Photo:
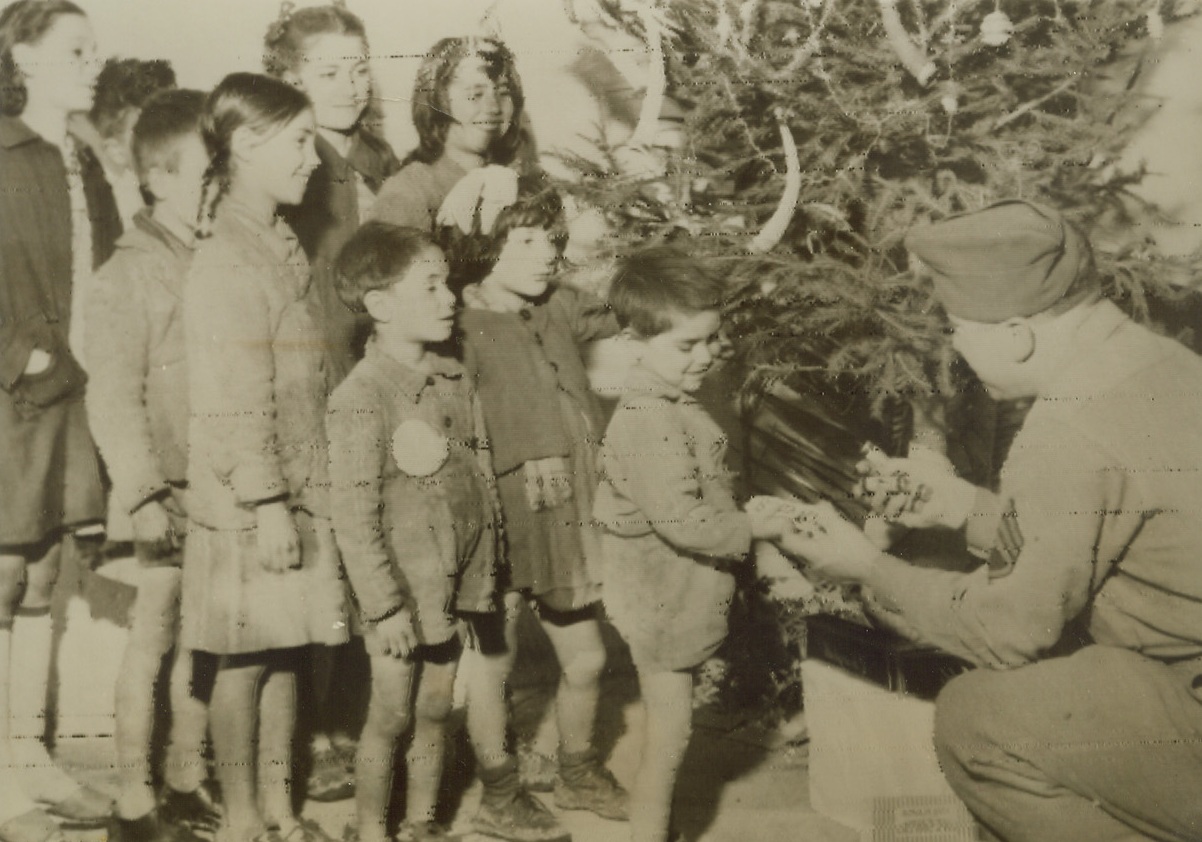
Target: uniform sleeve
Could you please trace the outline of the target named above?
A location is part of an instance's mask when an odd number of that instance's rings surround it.
[[[339,389],[328,411],[330,498],[334,531],[344,565],[362,614],[369,622],[383,619],[409,603],[409,594],[398,578],[400,574],[389,558],[382,519],[382,497],[383,475],[390,439],[382,412],[363,395]]]
[[[589,292],[569,287],[561,287],[556,293],[557,300],[567,316],[573,336],[578,344],[604,339],[617,335],[620,330],[616,317],[606,302]]]
[[[85,397],[90,427],[113,481],[113,495],[128,512],[168,486],[156,454],[145,399],[145,386],[150,364],[151,325],[147,304],[140,278],[133,275],[132,267],[118,257],[106,264],[96,276],[96,284],[88,300],[84,322],[85,357],[90,360],[89,372],[90,386]]]
[[[980,665],[1002,668],[1022,665],[1039,657],[1059,640],[1065,626],[1087,606],[1095,574],[1096,548],[1106,516],[1121,507],[1125,477],[1101,451],[1064,428],[1055,439],[1060,445],[1045,451],[1015,472],[1015,482],[1007,483],[1005,511],[1000,517],[986,564],[966,575],[916,568],[889,556],[881,557],[867,583],[886,610],[899,612],[911,636]]]
[[[214,468],[230,482],[239,502],[245,505],[283,495],[289,491],[281,467],[276,429],[274,380],[275,376],[271,315],[267,298],[253,267],[247,267],[234,253],[210,253],[207,261],[194,263],[186,291],[185,309],[186,337],[190,374],[199,388],[192,388],[192,417],[207,428],[205,439],[211,445]]]
[[[432,226],[432,218],[427,206],[426,192],[416,180],[413,168],[405,168],[388,179],[381,188],[372,207],[370,216],[374,219],[400,226],[414,227],[427,232]]]
[[[732,498],[729,508],[705,500],[697,474],[699,466],[696,456],[691,453],[682,427],[676,418],[674,406],[665,401],[625,404],[612,421],[606,436],[606,470],[615,489],[637,507],[653,528],[664,540],[683,551],[717,558],[740,559],[749,552],[751,539],[748,515],[736,509]]]

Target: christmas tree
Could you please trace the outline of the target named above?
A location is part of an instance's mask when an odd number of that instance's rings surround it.
[[[790,431],[787,418],[763,460],[787,463],[799,479],[762,490],[794,491],[801,496],[838,496],[850,477],[846,452],[867,427],[847,431],[822,420],[874,415],[879,423],[874,438],[899,450],[907,444],[911,406],[954,427],[981,426],[981,407],[995,429],[965,460],[980,483],[992,482],[1026,408],[992,406],[950,348],[944,321],[921,274],[909,265],[902,241],[911,226],[1007,198],[1032,199],[1059,208],[1089,236],[1106,293],[1137,318],[1150,321],[1169,313],[1202,264],[1202,255],[1162,255],[1148,233],[1161,212],[1136,193],[1145,171],[1119,165],[1124,151],[1156,106],[1141,92],[1140,80],[1168,24],[1195,11],[1192,3],[1164,0],[690,0],[659,4],[629,0],[579,0],[648,44],[649,80],[635,136],[620,147],[568,161],[578,175],[563,186],[582,203],[602,210],[617,233],[614,249],[655,239],[686,240],[688,250],[727,272],[736,290],[729,326],[750,396],[760,396],[780,381],[817,408]],[[850,608],[828,590],[800,598],[755,604],[735,634],[725,679],[740,697],[774,694],[779,710],[798,690],[786,653],[804,645],[804,616]],[[657,130],[682,102],[682,144],[656,144]],[[1177,319],[1176,328],[1190,328],[1197,315]]]

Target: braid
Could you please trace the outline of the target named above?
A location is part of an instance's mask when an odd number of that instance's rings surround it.
[[[224,156],[218,156],[208,166],[203,176],[201,198],[198,210],[197,225],[197,237],[202,239],[211,236],[213,223],[218,205],[221,200],[228,191],[230,181],[226,170]]]

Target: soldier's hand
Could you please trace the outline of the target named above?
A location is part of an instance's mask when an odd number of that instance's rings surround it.
[[[845,519],[828,501],[807,507],[805,515],[797,515],[792,520],[792,527],[776,543],[786,552],[804,560],[809,568],[824,578],[839,583],[860,583],[868,578],[880,551],[859,528]]]
[[[266,570],[273,572],[283,572],[300,566],[300,544],[296,526],[291,513],[284,502],[273,502],[256,507],[257,525],[256,535],[260,562]]]
[[[944,455],[918,448],[909,458],[890,458],[877,448],[870,446],[865,449],[864,459],[855,466],[861,477],[856,490],[857,496],[866,502],[874,513],[888,520],[910,528],[926,528],[940,526],[955,529],[963,526],[972,509],[976,491],[972,484],[957,477],[949,460]]]
[[[131,516],[134,540],[144,546],[145,551],[155,558],[165,557],[181,545],[181,537],[176,534],[174,526],[164,505],[159,500],[150,500],[135,510]]]

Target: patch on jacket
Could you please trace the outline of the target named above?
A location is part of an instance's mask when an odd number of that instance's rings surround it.
[[[1013,498],[1001,519],[996,537],[988,558],[989,575],[991,579],[1006,576],[1012,571],[1024,545],[1024,540],[1018,519],[1018,515]]]

